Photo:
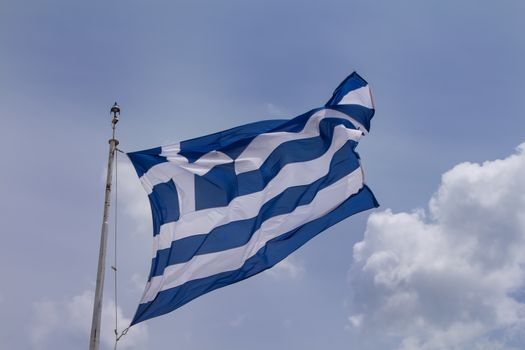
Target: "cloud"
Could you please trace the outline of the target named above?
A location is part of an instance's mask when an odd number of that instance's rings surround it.
[[[119,202],[119,209],[123,209],[123,213],[135,221],[136,228],[136,232],[151,231],[151,212],[148,197],[142,185],[131,162],[126,155],[117,153],[118,158],[116,170],[113,170],[113,180],[112,197],[118,190]],[[107,166],[100,174],[100,181],[105,184],[107,172]],[[115,180],[115,172],[118,172],[118,184]],[[111,198],[112,204],[114,206],[114,197]]]
[[[305,271],[304,267],[302,262],[297,259],[293,256],[289,256],[284,259],[272,268],[266,271],[266,274],[275,278],[284,278],[299,279],[304,275]]]
[[[137,232],[151,232],[151,211],[147,195],[142,186],[131,163],[128,159],[121,159],[126,156],[120,155],[118,167],[119,194],[120,198],[119,202],[123,204],[124,213],[136,222]]]
[[[429,202],[429,209],[398,213],[387,210],[370,215],[363,240],[354,245],[354,263],[349,273],[351,292],[348,306],[350,314],[346,328],[361,341],[361,349],[389,348],[402,350],[475,349],[513,349],[525,340],[522,330],[525,325],[525,307],[523,295],[525,284],[525,143],[518,147],[516,153],[503,160],[487,161],[482,164],[462,163],[444,174],[440,186]]]
[[[86,291],[69,299],[58,301],[41,301],[33,304],[33,319],[31,324],[30,333],[32,348],[36,350],[70,348],[80,348],[79,344],[83,344],[88,348],[94,297],[93,291]],[[115,308],[114,301],[110,299],[104,302],[102,316],[101,349],[113,349],[114,342]],[[129,331],[118,343],[119,349],[141,349],[146,348],[148,334],[147,325],[140,324],[132,327]],[[119,331],[128,326],[131,320],[123,316],[120,306],[117,310],[117,318],[119,326]]]
[[[276,105],[272,103],[267,103],[266,105],[266,109],[267,113],[271,116],[277,117],[281,117],[289,114],[284,108]]]
[[[146,284],[147,278],[145,275],[138,273],[133,273],[131,277],[131,284],[134,289],[138,292],[143,292]]]

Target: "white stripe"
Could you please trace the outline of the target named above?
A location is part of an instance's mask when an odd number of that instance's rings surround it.
[[[363,187],[361,169],[357,169],[342,179],[318,192],[310,204],[298,207],[291,213],[273,217],[263,223],[246,245],[236,248],[209,254],[195,256],[188,262],[169,266],[165,269],[163,275],[154,277],[148,283],[141,303],[146,303],[152,301],[160,291],[165,290],[179,286],[191,280],[208,277],[222,272],[240,269],[246,260],[255,255],[268,241],[300,226],[327,214],[346,200],[349,196],[358,192]]]
[[[354,119],[341,112],[329,109],[322,109],[311,116],[301,132],[278,132],[262,134],[255,137],[242,153],[237,158],[235,162],[235,172],[238,174],[258,169],[275,149],[276,147],[285,142],[304,139],[318,136],[320,134],[319,125],[323,119],[333,117],[349,120],[358,128],[365,133],[366,129]]]
[[[347,129],[344,125],[339,125],[334,128],[334,133],[330,147],[322,156],[309,161],[287,164],[280,171],[267,185],[262,191],[234,198],[227,206],[205,209],[189,213],[180,217],[179,221],[167,223],[161,226],[160,233],[153,238],[157,243],[153,245],[158,249],[165,249],[171,246],[172,241],[198,234],[208,233],[215,227],[239,220],[255,217],[265,203],[285,190],[290,187],[310,184],[328,173],[333,156],[349,139],[356,141],[362,136],[361,132],[354,129]],[[153,258],[157,252],[153,251]]]
[[[341,105],[348,104],[352,104],[361,105],[371,109],[374,109],[370,91],[369,87],[368,85],[351,91],[342,98],[338,104]]]

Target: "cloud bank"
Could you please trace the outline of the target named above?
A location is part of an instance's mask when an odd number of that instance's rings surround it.
[[[462,163],[444,174],[439,188],[430,200],[427,210],[419,209],[412,212],[394,213],[390,210],[374,213],[369,217],[364,239],[353,246],[354,263],[349,273],[351,293],[348,304],[349,312],[348,323],[345,328],[354,335],[360,349],[438,350],[445,349],[515,349],[525,341],[524,329],[525,325],[525,142],[517,148],[516,153],[503,160],[487,161],[482,164]]]
[[[57,301],[41,301],[33,304],[33,318],[29,334],[33,350],[40,350],[68,348],[70,349],[87,348],[89,344],[94,295],[93,291],[86,291],[69,299]],[[115,321],[115,306],[114,301],[106,297],[103,305],[102,318],[101,349],[113,349],[115,336],[113,332]],[[141,324],[133,326],[129,331],[118,343],[118,348],[123,350],[128,349],[142,349],[147,348],[148,331],[146,325]],[[119,331],[128,326],[131,320],[123,316],[122,311],[118,306],[117,311],[117,318],[119,326]]]

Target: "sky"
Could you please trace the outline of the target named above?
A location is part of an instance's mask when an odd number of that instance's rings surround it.
[[[123,109],[116,133],[123,151],[134,151],[172,143],[262,119],[291,118],[325,103],[341,80],[355,70],[370,83],[376,107],[371,132],[358,145],[368,183],[381,205],[377,209],[358,214],[325,231],[274,268],[242,282],[208,293],[172,313],[136,325],[119,343],[119,349],[279,349],[508,350],[525,348],[525,117],[523,113],[525,90],[525,3],[521,1],[246,1],[72,1],[0,0],[0,146],[4,149],[0,177],[0,218],[3,242],[0,246],[0,349],[84,349],[88,347],[107,161],[111,106],[116,100]],[[151,243],[151,220],[146,196],[127,158],[118,154],[118,291],[117,318],[120,330],[127,326],[137,307],[149,271]],[[115,313],[113,280],[114,236],[110,229],[101,349],[113,349]],[[115,221],[113,204],[110,228]]]

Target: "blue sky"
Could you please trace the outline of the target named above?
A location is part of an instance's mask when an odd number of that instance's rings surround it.
[[[340,81],[355,69],[370,82],[377,110],[370,133],[359,145],[368,183],[382,205],[379,209],[354,216],[317,237],[279,267],[233,286],[213,292],[168,315],[144,323],[122,340],[122,349],[152,349],[167,345],[179,349],[243,348],[312,349],[519,349],[525,346],[522,330],[525,325],[525,217],[525,162],[521,145],[525,140],[523,98],[525,91],[525,4],[520,1],[481,2],[477,1],[121,1],[2,1],[0,8],[0,144],[4,150],[0,178],[0,210],[4,243],[0,247],[0,347],[7,349],[73,349],[88,346],[91,292],[94,288],[110,123],[109,108],[116,99],[123,109],[118,129],[121,150],[132,151],[170,143],[261,119],[291,117],[324,104]],[[119,158],[119,305],[123,324],[135,311],[149,267],[151,229],[146,197],[126,159]],[[104,317],[107,329],[101,346],[111,348],[110,311]],[[109,308],[113,301],[110,270],[105,294]]]

